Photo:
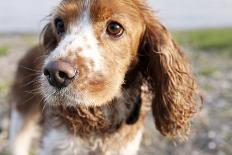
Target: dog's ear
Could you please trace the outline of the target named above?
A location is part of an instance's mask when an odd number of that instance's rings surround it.
[[[139,53],[141,56],[141,60],[145,77],[147,78],[149,84],[153,95],[152,104],[152,110],[156,126],[156,127],[163,135],[172,136],[183,136],[189,133],[189,127],[191,118],[196,112],[198,108],[196,100],[197,93],[197,89],[195,81],[190,70],[188,62],[184,54],[176,44],[173,40],[171,35],[162,24],[160,24],[158,20],[156,20],[151,11],[147,10],[143,10],[144,16],[144,20],[146,24],[146,28]]]
[[[48,23],[43,29],[40,35],[41,44],[46,48],[44,49],[50,50],[54,49],[56,47],[58,40],[57,42],[57,37],[53,30],[52,25],[51,23]]]

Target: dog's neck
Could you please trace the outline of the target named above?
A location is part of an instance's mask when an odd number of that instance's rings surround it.
[[[61,120],[60,124],[65,124],[71,133],[83,137],[87,137],[93,134],[101,136],[106,134],[110,134],[115,132],[119,130],[123,125],[123,124],[127,124],[132,125],[138,121],[140,113],[141,107],[141,87],[143,80],[142,76],[140,72],[138,72],[138,69],[135,65],[126,75],[125,80],[125,84],[122,85],[122,91],[121,96],[114,99],[110,102],[100,107],[84,107],[80,106],[76,107],[66,107],[60,106],[52,110],[52,117]]]

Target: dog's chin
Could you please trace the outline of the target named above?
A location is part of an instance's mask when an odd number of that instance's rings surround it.
[[[75,94],[66,93],[69,91],[61,90],[56,92],[51,95],[48,96],[44,95],[45,104],[52,107],[62,106],[60,105],[67,107],[79,107],[77,106],[86,107],[98,107],[103,106],[107,104],[113,100],[113,97],[112,99],[102,100],[101,102],[97,100],[93,97],[87,97],[88,95],[83,94],[79,95],[79,93]]]
[[[95,94],[87,92],[88,91],[74,89],[69,87],[67,88],[61,89],[59,90],[53,87],[47,82],[43,82],[41,85],[41,90],[44,101],[46,106],[57,107],[57,106],[74,107],[80,106],[91,107],[98,107],[103,106],[109,103],[115,98],[119,97],[120,95],[120,93],[110,94],[112,95],[108,96],[105,94],[100,92]]]
[[[50,85],[48,81],[45,76],[41,76],[40,81],[40,87],[42,95],[44,101],[46,106],[61,106],[59,105],[70,107],[82,106],[89,107],[98,107],[106,105],[110,103],[116,98],[120,98],[122,94],[121,93],[122,88],[121,88],[123,81],[123,77],[117,78],[118,80],[113,79],[101,88],[93,89],[95,85],[90,83],[86,83],[85,86],[79,87],[75,83],[71,84],[67,87],[66,88],[58,89]]]

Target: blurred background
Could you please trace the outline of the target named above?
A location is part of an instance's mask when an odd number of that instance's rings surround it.
[[[152,8],[156,11],[156,15],[168,28],[172,33],[175,39],[182,47],[193,64],[193,69],[201,88],[205,104],[201,112],[193,122],[193,129],[192,134],[187,142],[181,143],[163,137],[155,130],[151,117],[147,118],[146,128],[139,154],[144,155],[232,155],[232,58],[232,0],[150,0],[149,2]],[[7,143],[7,129],[9,122],[8,115],[9,117],[8,93],[13,78],[17,63],[20,59],[30,47],[38,43],[38,35],[46,21],[46,17],[49,13],[59,2],[59,0],[11,0],[5,1],[1,0],[0,5],[0,65],[1,69],[0,76],[0,155],[7,155],[6,149]]]

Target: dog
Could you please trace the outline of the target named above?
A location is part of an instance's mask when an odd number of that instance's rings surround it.
[[[19,63],[12,89],[10,140],[13,155],[28,155],[32,139],[39,129],[41,138],[39,148],[39,155],[133,155],[137,154],[142,137],[145,117],[150,109],[153,115],[156,128],[163,136],[178,137],[188,135],[190,128],[190,122],[199,107],[196,99],[199,95],[197,85],[191,72],[189,63],[185,55],[174,41],[170,33],[157,19],[145,0],[62,0],[49,17],[49,21],[41,33],[41,43],[29,51]]]

